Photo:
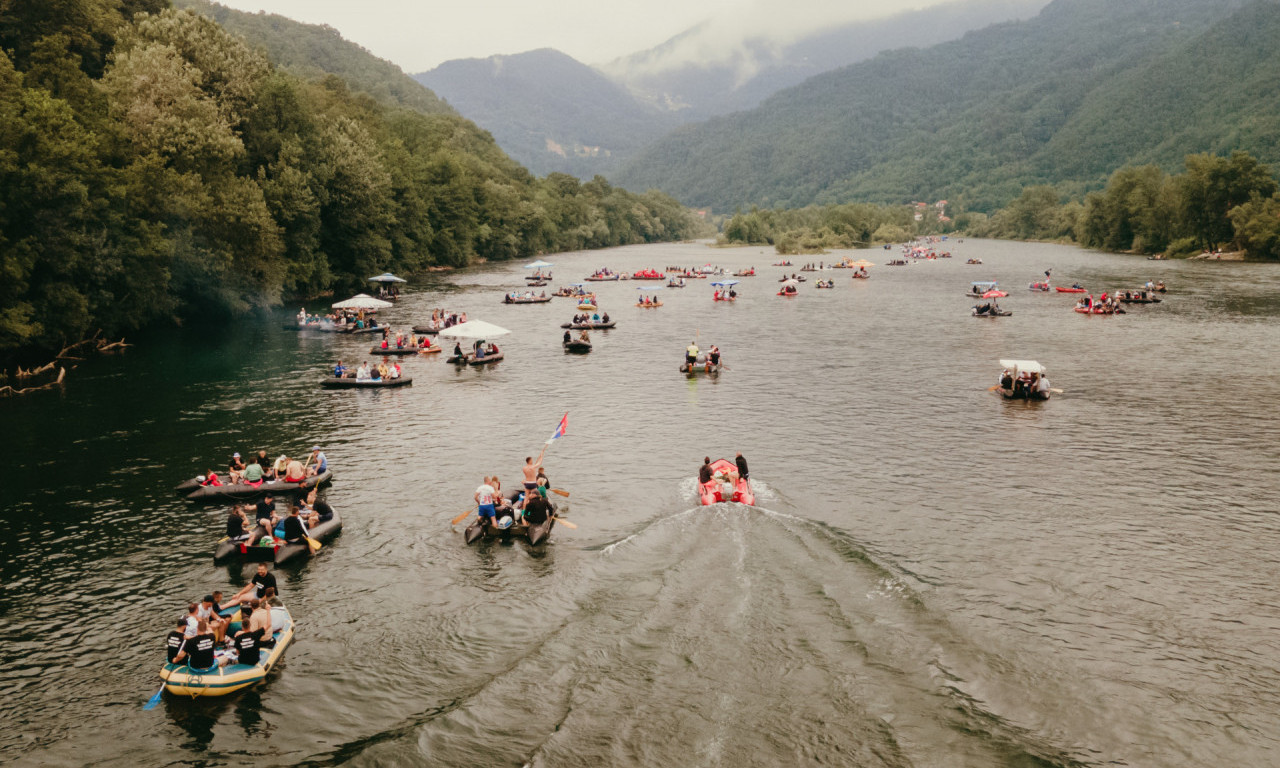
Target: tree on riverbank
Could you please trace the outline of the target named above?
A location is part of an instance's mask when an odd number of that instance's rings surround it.
[[[113,336],[160,320],[225,316],[278,303],[283,298],[352,290],[378,271],[408,272],[559,251],[688,238],[699,230],[691,213],[660,193],[633,194],[598,179],[584,183],[564,175],[537,179],[505,155],[486,133],[451,111],[424,112],[354,92],[335,74],[308,81],[281,70],[208,17],[167,9],[168,0],[9,0],[0,9],[0,359],[25,349],[58,349],[98,328]]]
[[[1257,258],[1280,258],[1275,214],[1280,210],[1280,201],[1275,196],[1279,188],[1269,168],[1246,153],[1237,151],[1226,157],[1201,154],[1187,156],[1183,175],[1170,176],[1156,166],[1127,167],[1114,172],[1105,190],[1087,195],[1083,202],[1062,199],[1051,187],[1030,188],[1006,208],[967,228],[968,235],[1009,239],[1060,240],[1106,250],[1185,255],[1229,246]]]

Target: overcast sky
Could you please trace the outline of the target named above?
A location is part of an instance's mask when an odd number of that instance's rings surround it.
[[[444,60],[516,53],[543,47],[556,48],[588,64],[599,64],[652,47],[702,21],[715,18],[720,29],[731,28],[737,32],[786,38],[833,23],[880,16],[938,4],[945,0],[217,0],[223,4],[240,10],[273,12],[299,21],[331,25],[348,38],[411,73],[429,70]]]

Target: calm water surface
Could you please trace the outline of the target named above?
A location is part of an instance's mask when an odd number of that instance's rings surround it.
[[[596,286],[619,328],[596,335],[590,356],[564,356],[559,343],[569,305],[502,306],[501,294],[524,284],[518,265],[479,269],[413,288],[385,318],[407,325],[441,305],[510,328],[505,360],[490,370],[457,370],[438,359],[407,360],[414,387],[377,392],[324,392],[316,383],[335,359],[368,359],[369,339],[300,336],[279,328],[296,307],[250,327],[159,332],[123,355],[75,370],[65,390],[0,402],[8,458],[1,464],[0,763],[29,765],[130,765],[755,766],[824,764],[870,766],[1273,766],[1280,761],[1280,535],[1274,469],[1280,456],[1280,268],[1268,265],[1156,262],[1054,246],[972,241],[946,244],[955,259],[875,269],[867,282],[833,271],[838,288],[779,299],[771,251],[668,244],[556,256],[555,285],[582,278],[598,265],[628,270],[677,264],[756,265],[736,304],[714,304],[704,282],[664,292],[665,308],[638,310],[630,283]],[[251,572],[210,562],[227,508],[190,506],[169,488],[235,450],[299,453],[315,442],[324,446],[337,474],[327,499],[344,514],[345,532],[311,561],[281,572],[282,593],[298,621],[297,639],[267,684],[221,701],[168,698],[156,711],[141,710],[158,683],[163,634],[189,601],[212,589],[235,590]],[[482,475],[497,473],[509,488],[567,410],[570,433],[547,454],[552,485],[572,491],[567,513],[579,529],[556,528],[549,546],[465,544],[447,521],[465,509]],[[1110,289],[1165,279],[1168,300],[1121,317],[1080,317],[1067,296],[1025,290],[1049,266],[1057,283]],[[693,474],[704,455],[731,457],[739,449],[749,458],[761,507],[698,508]],[[1001,356],[1039,359],[1065,393],[1044,404],[1008,404],[990,393]],[[718,380],[686,379],[675,370],[693,337],[720,346],[730,367]],[[999,279],[1015,315],[998,321],[969,318],[968,281]],[[889,252],[859,253],[882,264]]]

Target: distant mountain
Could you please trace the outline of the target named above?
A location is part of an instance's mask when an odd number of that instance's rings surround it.
[[[408,76],[394,64],[377,57],[362,47],[341,37],[338,31],[326,25],[305,24],[275,14],[242,12],[205,0],[173,0],[174,7],[193,11],[212,18],[229,31],[241,36],[252,46],[261,48],[276,66],[309,80],[315,80],[327,75],[338,75],[352,89],[372,96],[384,104],[408,107],[427,114],[452,114],[453,110],[428,89]]]
[[[1048,183],[1086,188],[1100,185],[1111,171],[1129,162],[1155,162],[1174,170],[1188,152],[1245,149],[1266,162],[1280,162],[1280,54],[1266,41],[1280,39],[1280,4],[1241,0],[1054,0],[1033,20],[997,25],[926,50],[901,50],[815,77],[768,99],[756,109],[680,129],[652,145],[614,178],[632,188],[660,187],[688,204],[726,209],[755,204],[770,206],[861,200],[887,202],[948,198],[982,211],[1004,204],[1027,185]]]
[[[501,147],[535,173],[564,172],[585,178],[615,170],[620,162],[676,124],[671,118],[640,103],[625,90],[594,69],[550,48],[519,54],[449,61],[430,71],[416,75],[416,80],[437,92],[465,116],[491,132]]]
[[[679,113],[682,123],[753,108],[770,95],[813,76],[870,58],[883,51],[906,47],[925,47],[956,38],[968,31],[983,28],[996,23],[1033,17],[1049,0],[961,0],[884,18],[843,24],[785,41],[759,35],[734,40],[730,19],[707,21],[652,49],[627,56],[601,66],[601,70],[641,99],[660,109]]]
[[[801,36],[784,44],[761,37],[740,38],[711,23],[698,26],[656,48],[620,59],[597,70],[551,48],[507,56],[449,61],[414,78],[436,92],[464,115],[491,132],[503,150],[536,173],[565,172],[581,177],[614,174],[642,148],[681,124],[753,106],[770,94],[820,72],[870,57],[891,47],[932,44],[999,21],[1032,16],[1049,0],[963,0],[880,20],[846,24]]]

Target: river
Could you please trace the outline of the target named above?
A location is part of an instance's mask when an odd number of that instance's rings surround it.
[[[670,244],[551,256],[557,286],[605,265],[621,271],[678,264],[756,265],[762,276],[743,279],[737,304],[714,304],[703,281],[662,293],[664,308],[635,309],[636,283],[596,285],[618,329],[594,334],[590,356],[565,356],[559,344],[569,305],[502,306],[501,293],[524,285],[519,265],[492,265],[413,284],[385,318],[397,326],[423,320],[439,305],[509,328],[505,360],[488,370],[457,370],[436,357],[405,361],[413,387],[382,391],[322,391],[316,384],[335,359],[366,360],[369,339],[304,336],[280,329],[297,307],[222,332],[196,327],[150,333],[125,355],[87,362],[62,389],[0,402],[8,458],[1,468],[0,763],[28,765],[776,766],[1274,766],[1280,757],[1280,534],[1274,470],[1280,457],[1280,265],[1149,261],[1058,246],[968,240],[942,244],[955,258],[888,268],[885,250],[858,252],[878,264],[865,282],[834,270],[837,289],[778,298],[773,251]],[[251,570],[211,563],[227,508],[194,506],[171,493],[172,485],[237,451],[299,452],[318,442],[336,470],[327,499],[344,514],[345,531],[309,562],[280,570],[281,594],[298,621],[296,640],[266,684],[220,701],[168,697],[152,712],[141,707],[158,686],[164,634],[192,598],[241,586]],[[466,509],[482,475],[497,473],[509,489],[567,411],[570,428],[546,455],[551,484],[572,494],[549,546],[466,544],[448,520]],[[1026,290],[1050,266],[1056,283],[1113,289],[1166,280],[1167,301],[1112,318],[1075,315],[1071,297]],[[760,506],[699,508],[693,477],[702,457],[748,457]],[[1039,359],[1063,393],[1047,403],[1008,403],[991,393],[1002,356]],[[716,380],[676,372],[685,344],[720,345],[729,368]],[[969,281],[1000,280],[1012,318],[970,318]]]

